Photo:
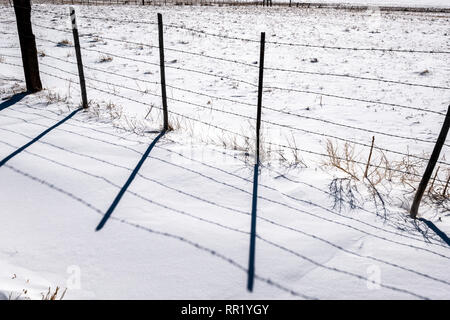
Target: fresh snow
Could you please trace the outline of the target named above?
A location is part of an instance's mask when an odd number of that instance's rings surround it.
[[[385,218],[368,193],[362,189],[357,208],[335,209],[327,188],[334,177],[344,177],[343,173],[323,167],[324,157],[299,152],[308,167],[285,167],[274,154],[265,157],[260,175],[256,248],[256,280],[253,294],[246,291],[253,170],[252,157],[243,150],[233,150],[233,137],[213,127],[180,119],[180,127],[160,139],[103,229],[94,231],[100,220],[157,133],[161,123],[160,104],[160,86],[119,77],[113,73],[159,82],[159,50],[138,44],[157,45],[157,25],[128,23],[124,20],[156,22],[156,12],[162,12],[165,25],[174,24],[224,35],[258,40],[260,31],[265,31],[268,41],[351,47],[449,51],[449,14],[348,12],[342,10],[239,7],[200,7],[76,6],[84,64],[110,73],[85,68],[91,111],[79,113],[0,167],[0,299],[8,296],[37,299],[50,288],[68,288],[64,299],[422,299],[450,299],[449,245],[423,222],[409,220],[408,209],[414,192],[402,185],[392,184]],[[430,154],[444,118],[440,114],[337,99],[319,94],[324,93],[411,106],[445,113],[450,99],[450,90],[342,78],[265,70],[263,105],[297,114],[423,140],[414,141],[375,134],[377,146],[414,155]],[[76,66],[51,57],[74,62],[74,48],[40,40],[73,41],[71,34],[42,27],[70,30],[68,6],[36,5],[32,16],[38,49],[42,81],[46,90],[28,96],[0,112],[0,159],[4,158],[76,109],[80,99]],[[167,83],[176,87],[253,104],[246,106],[168,88],[169,98],[191,101],[210,110],[169,99],[169,112],[176,112],[254,138],[254,121],[211,109],[237,113],[253,118],[256,113],[257,88],[230,80],[226,76],[257,84],[258,68],[166,50]],[[335,50],[266,44],[266,67],[355,75],[450,88],[448,54],[403,53]],[[165,27],[165,47],[239,61],[258,66],[259,43],[212,37],[181,29]],[[21,64],[20,56],[13,9],[4,6],[0,13],[0,94],[5,100],[24,85],[22,68],[3,63]],[[266,110],[263,120],[369,144],[373,134]],[[294,136],[298,148],[324,153],[327,137],[263,124],[263,140],[283,144]],[[443,233],[450,234],[449,211],[428,203],[421,206],[421,215],[435,224]],[[88,49],[105,51],[137,60],[132,61],[113,56],[111,62],[99,62],[103,55]],[[111,120],[107,105],[110,101],[122,109],[122,116]],[[149,92],[145,94],[96,82],[92,78]],[[218,74],[224,78],[189,73],[170,66]],[[312,91],[316,94],[272,90],[270,86]],[[149,104],[148,106],[92,89],[100,89]],[[365,162],[369,148],[357,146],[356,153]],[[450,149],[445,145],[439,160],[447,161]],[[446,180],[448,169],[443,164],[438,179]],[[401,159],[399,155],[386,153],[391,161]],[[108,37],[137,43],[118,42],[101,38]],[[49,75],[72,79],[68,82]],[[239,148],[247,143],[238,139]]]
[[[442,0],[328,0],[311,0],[307,1],[302,1],[300,2],[317,3],[333,4],[358,5],[383,6],[389,6],[393,7],[397,6],[410,7],[449,7],[450,5],[448,1]],[[295,1],[292,2],[295,3]]]

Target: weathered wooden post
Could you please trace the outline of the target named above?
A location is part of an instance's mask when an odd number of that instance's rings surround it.
[[[163,28],[162,13],[157,13],[158,19],[159,41],[160,64],[161,84],[162,101],[163,109],[163,119],[164,121],[163,126],[163,130],[166,131],[168,130],[168,113],[167,98],[166,91],[165,68],[164,47],[163,32]]]
[[[411,207],[410,214],[412,218],[416,219],[418,213],[418,209],[424,192],[425,192],[427,185],[431,176],[440,154],[440,152],[445,142],[447,134],[449,130],[450,124],[450,106],[449,104],[445,119],[438,138],[429,161],[417,190],[415,196],[413,203]]]
[[[80,47],[78,31],[76,20],[75,11],[74,7],[71,6],[69,9],[70,11],[70,15],[72,26],[73,35],[77,61],[78,70],[80,85],[82,97],[82,107],[84,108],[88,108],[88,105],[86,89],[84,74]]]
[[[13,0],[14,7],[21,51],[22,60],[27,90],[29,92],[37,92],[43,89],[40,77],[35,37],[32,31],[31,16],[31,4],[30,0]]]
[[[254,172],[253,189],[252,210],[251,221],[250,244],[249,257],[248,278],[247,289],[251,292],[253,291],[255,260],[256,229],[257,208],[258,188],[258,181],[260,158],[260,138],[261,116],[262,103],[263,81],[264,62],[265,40],[265,34],[263,31],[261,34],[260,54],[259,77],[258,91],[257,112],[256,135],[256,146],[255,159]]]

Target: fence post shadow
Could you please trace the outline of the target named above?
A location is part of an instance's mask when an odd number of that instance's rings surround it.
[[[253,190],[252,199],[252,208],[251,225],[250,238],[249,259],[248,276],[247,283],[247,287],[248,291],[252,292],[253,290],[255,263],[255,255],[256,233],[256,221],[257,209],[258,187],[259,163],[258,161],[254,166]]]
[[[109,208],[96,228],[96,232],[102,229],[120,201],[122,197],[125,193],[127,189],[132,182],[150,153],[153,148],[159,140],[166,132],[166,130],[162,130],[158,135],[152,142],[144,153],[140,160],[123,186],[119,192]]]
[[[21,100],[26,96],[30,94],[31,92],[26,91],[24,92],[23,92],[15,94],[5,101],[0,104],[0,111],[9,107],[13,105]]]
[[[432,222],[428,220],[423,218],[419,218],[418,220],[423,222],[441,238],[446,244],[450,246],[450,240],[448,236],[442,231]]]
[[[55,124],[44,131],[27,143],[10,154],[6,157],[4,159],[0,160],[0,167],[1,167],[12,158],[23,151],[30,146],[41,139],[43,137],[54,129],[61,125],[70,119],[77,113],[81,110],[82,110],[82,108],[78,108],[72,112],[67,116]]]

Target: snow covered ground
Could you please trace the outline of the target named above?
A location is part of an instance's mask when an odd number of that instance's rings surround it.
[[[294,6],[298,3],[305,4],[325,4],[330,5],[359,6],[374,6],[387,7],[428,8],[449,8],[450,6],[449,2],[445,0],[307,0],[298,1],[294,0],[291,1],[287,0],[272,0],[273,5],[280,4],[290,4]],[[154,1],[145,0],[145,3],[151,3],[163,5],[176,3],[180,5],[183,4],[188,4],[201,5],[205,3],[210,4],[221,5],[224,3],[232,4],[249,2],[254,4],[256,0],[152,0]],[[127,0],[95,0],[90,2],[93,3],[110,4],[113,2],[123,3]],[[33,3],[56,3],[60,5],[61,1],[49,0],[38,0]],[[140,4],[142,1],[132,0],[125,4]],[[80,3],[87,3],[87,0],[75,0],[75,4]],[[71,4],[72,0],[64,0],[64,3]]]
[[[344,140],[356,142],[354,158],[366,162],[372,136],[392,164],[405,159],[400,153],[426,158],[432,149],[450,99],[449,54],[330,49],[307,46],[289,46],[281,43],[442,52],[449,51],[449,14],[345,12],[340,10],[186,7],[76,7],[91,110],[77,113],[0,168],[0,289],[4,297],[27,290],[23,297],[37,298],[50,287],[68,287],[66,299],[151,298],[274,298],[450,299],[449,245],[423,222],[407,218],[413,191],[397,177],[378,185],[386,205],[385,211],[362,183],[354,181],[357,208],[335,208],[329,187],[334,178],[348,178],[344,171],[324,166],[327,138],[343,147]],[[24,98],[0,112],[0,160],[75,110],[80,100],[67,6],[35,5],[32,17],[45,91]],[[263,118],[264,160],[260,177],[256,253],[256,282],[253,294],[246,291],[252,183],[253,140],[238,135],[253,137],[258,75],[259,32],[267,32],[266,63]],[[157,45],[156,11],[164,17],[169,109],[174,130],[160,139],[103,229],[94,230],[161,126],[159,81],[159,55]],[[20,90],[23,80],[13,9],[1,8],[0,91],[3,99]],[[448,235],[450,231],[448,205],[425,201],[420,213]],[[436,185],[442,187],[448,175],[449,145],[443,147]],[[304,151],[275,150],[273,144],[295,146]],[[420,160],[417,167],[419,178],[426,162]],[[197,29],[228,37],[216,37],[190,29]],[[293,69],[304,73],[279,71],[273,69]],[[329,73],[360,77],[336,77]],[[382,79],[387,81],[365,80],[361,77]],[[210,57],[239,61],[234,63]]]
[[[342,4],[361,5],[384,6],[392,6],[415,7],[449,7],[450,5],[448,1],[442,0],[333,0],[329,1],[325,0],[310,0],[308,1],[300,1],[298,2],[321,3],[335,3]]]

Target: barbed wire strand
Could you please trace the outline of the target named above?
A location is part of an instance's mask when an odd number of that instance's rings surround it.
[[[266,41],[266,44],[284,45],[285,46],[302,47],[337,50],[362,51],[374,51],[379,52],[402,53],[414,53],[437,54],[450,54],[450,51],[436,50],[401,49],[385,48],[378,48],[374,47],[370,48],[353,47],[310,44],[302,43],[294,43],[278,41]],[[226,35],[208,32],[201,30],[169,23],[164,26],[170,28],[182,29],[193,32],[216,37],[242,41],[259,43],[259,40]],[[90,19],[96,19],[106,21],[145,24],[152,24],[157,25],[157,22],[150,20],[143,21],[123,20],[112,18],[105,18],[81,15],[79,17]],[[52,11],[40,10],[34,7],[33,6],[33,11],[44,13],[59,14],[58,12]],[[25,8],[20,6],[15,7]]]
[[[311,134],[330,138],[347,142],[366,147],[371,147],[370,145],[352,140],[336,136],[303,129],[290,126],[289,125],[281,124],[266,120],[262,120],[262,122],[272,125],[287,128],[291,130],[299,131]],[[200,104],[178,99],[170,97],[166,99],[173,101],[193,106],[228,114],[235,116],[244,118],[252,121],[256,121],[255,118],[237,113],[206,106]],[[158,97],[162,95],[147,91],[143,92],[142,90],[122,85],[118,85],[107,81],[86,77],[86,79],[106,84],[109,86],[118,87],[143,94],[147,94]],[[427,161],[428,159],[410,154],[408,154],[397,151],[379,147],[374,147],[379,150],[417,159],[424,161]],[[40,63],[46,66],[74,76],[78,76],[77,74],[45,63]],[[141,103],[140,101],[117,94],[115,94],[116,96],[130,100],[134,102]],[[101,89],[87,85],[88,87],[98,91],[102,91]],[[450,163],[442,161],[437,161],[442,164],[450,165]],[[156,107],[158,109],[162,108],[152,105],[152,107]],[[108,93],[106,90],[102,92]],[[246,136],[243,138],[250,138]]]
[[[320,133],[313,131],[295,127],[266,120],[262,120],[261,122],[276,126],[288,128],[292,130],[300,131],[314,135],[318,135],[360,145],[366,147],[371,147],[370,145],[351,140],[328,134]],[[166,99],[187,104],[205,109],[232,115],[234,116],[246,118],[248,120],[256,121],[255,118],[230,111],[223,110],[212,107],[177,99],[172,97]],[[378,133],[393,137],[418,141],[434,144],[434,142],[426,140],[382,133],[381,132],[362,129],[332,122],[332,124],[351,128],[373,133]],[[129,87],[123,85],[119,85],[109,82],[97,79],[86,77],[86,79],[99,82],[113,86],[121,87],[125,89],[132,90],[143,94],[142,90]],[[397,151],[378,147],[376,149],[401,155],[413,157],[422,160],[427,161],[428,159],[421,157],[415,156]],[[48,64],[43,64],[45,65],[63,72],[77,76],[77,74],[68,71]],[[145,93],[160,97],[162,95],[151,93],[147,91]],[[439,161],[443,164],[450,165],[450,163]],[[280,111],[272,108],[268,108],[269,110]],[[319,121],[322,119],[312,118],[314,120]],[[190,92],[197,94],[194,90]],[[330,121],[322,120],[327,123]],[[306,119],[311,117],[302,117]],[[450,146],[450,145],[446,144],[446,146]]]
[[[442,86],[413,83],[401,81],[384,79],[371,77],[367,77],[345,74],[322,72],[299,70],[276,67],[264,67],[264,69],[274,71],[286,72],[304,74],[324,76],[328,76],[352,79],[381,82],[384,83],[404,85],[418,87],[430,88],[435,89],[450,90],[450,87]],[[208,55],[201,53],[178,49],[165,47],[164,49],[168,51],[203,57],[206,58],[221,61],[242,65],[253,68],[258,68],[258,64],[257,62],[253,64],[241,61]],[[79,37],[90,37],[125,43],[153,48],[159,48],[159,46],[121,39],[111,38],[111,37],[88,34],[83,34]],[[34,25],[43,28],[64,32],[71,33],[71,31],[41,25],[34,23]]]
[[[265,86],[265,89],[277,90],[310,94],[326,96],[338,99],[361,102],[379,105],[384,105],[392,107],[397,107],[399,108],[432,113],[444,116],[446,115],[444,113],[428,109],[409,106],[402,105],[398,104],[364,99],[338,95],[324,92],[318,92],[307,90],[296,89],[274,86]],[[257,84],[243,80],[230,77],[187,68],[166,65],[166,69],[167,68],[185,71],[209,76],[219,78],[222,80],[225,79],[245,84],[253,87],[257,87]],[[113,53],[90,48],[83,48],[83,50],[91,51],[112,56],[119,58],[152,65],[160,67],[158,63],[154,63],[144,60],[121,56]],[[58,42],[38,37],[36,37],[37,39],[50,42],[58,44]]]

